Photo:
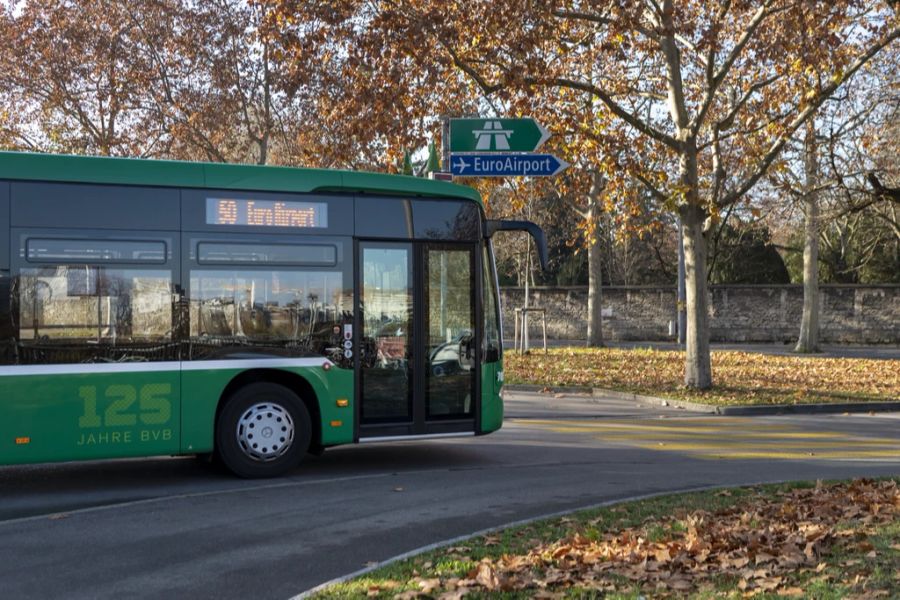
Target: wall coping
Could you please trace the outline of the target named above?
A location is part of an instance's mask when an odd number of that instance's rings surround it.
[[[788,290],[797,289],[802,290],[804,284],[709,284],[708,289],[784,289]],[[851,284],[829,283],[819,285],[820,289],[845,289],[876,290],[880,289],[891,290],[900,290],[900,284],[885,283],[881,284]],[[671,291],[676,290],[676,284],[670,285],[602,285],[603,290],[627,290],[641,291],[660,290]],[[587,291],[590,286],[580,285],[578,286],[530,286],[528,291]],[[502,290],[519,291],[524,291],[524,286],[500,286]]]

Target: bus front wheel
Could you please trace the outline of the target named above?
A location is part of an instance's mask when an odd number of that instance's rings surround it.
[[[217,419],[215,445],[217,454],[226,467],[239,476],[247,478],[261,478],[278,476],[295,467],[308,450],[311,439],[311,423],[308,411],[296,393],[281,385],[267,382],[259,382],[247,385],[239,389],[228,398]]]

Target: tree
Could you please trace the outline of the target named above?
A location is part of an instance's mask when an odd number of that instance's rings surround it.
[[[17,120],[11,124],[7,118],[6,135],[12,146],[24,149],[108,155],[146,156],[158,152],[166,136],[144,101],[146,91],[152,84],[153,70],[145,59],[142,44],[144,35],[128,16],[139,8],[154,35],[165,29],[167,21],[162,15],[160,2],[140,2],[133,0],[114,2],[73,3],[65,0],[30,0],[19,5],[15,13],[10,5],[0,6],[0,96],[6,112],[17,112]]]
[[[819,283],[818,279],[819,241],[820,234],[818,188],[820,181],[818,147],[814,122],[811,118],[807,123],[804,141],[803,163],[804,167],[803,192],[804,224],[803,279],[804,290],[800,332],[795,351],[802,353],[819,352]]]
[[[673,0],[624,3],[611,0],[524,3],[517,0],[483,0],[464,3],[403,2],[346,0],[328,4],[328,11],[351,40],[355,55],[341,74],[357,83],[358,75],[391,90],[375,103],[401,98],[440,98],[448,84],[459,87],[459,73],[497,106],[520,114],[537,107],[553,106],[561,122],[584,123],[577,115],[589,112],[594,119],[578,132],[595,144],[594,163],[607,179],[606,196],[626,204],[626,181],[639,180],[666,209],[681,216],[686,253],[688,321],[685,384],[702,389],[711,386],[706,272],[706,231],[723,209],[742,201],[779,158],[790,137],[810,120],[819,106],[883,48],[900,37],[897,19],[886,3],[838,0],[827,5],[797,0],[682,2],[677,9]],[[272,0],[295,37],[285,47],[296,57],[309,22],[322,16],[306,0]],[[391,64],[404,64],[398,78]],[[584,99],[589,98],[591,111],[584,110]],[[602,158],[613,157],[612,168]]]
[[[884,146],[883,132],[890,130],[896,121],[898,99],[895,86],[898,63],[897,45],[888,48],[856,75],[852,86],[845,87],[820,107],[804,129],[785,149],[783,167],[770,172],[769,180],[801,209],[804,215],[802,240],[804,299],[800,331],[796,348],[798,352],[818,352],[820,303],[818,299],[818,281],[857,282],[869,264],[878,266],[880,250],[893,246],[881,236],[884,227],[872,220],[872,213],[880,214],[883,204],[864,192],[866,171],[888,164],[875,157]]]
[[[284,74],[277,66],[270,39],[260,35],[260,28],[266,19],[267,11],[261,4],[242,0],[217,0],[213,2],[191,2],[187,0],[168,0],[165,13],[170,25],[165,37],[154,36],[143,11],[132,12],[131,21],[144,33],[146,60],[154,71],[153,85],[147,91],[156,119],[170,135],[169,156],[186,159],[264,164],[298,162],[297,134],[304,114],[303,106],[282,86]]]
[[[241,0],[219,0],[199,3],[186,0],[137,0],[81,2],[62,0],[25,0],[16,8],[0,7],[0,144],[6,147],[62,152],[167,157],[194,160],[255,163],[286,162],[302,158],[297,141],[300,117],[308,113],[280,85],[283,74],[276,69],[269,39],[257,35],[267,12],[262,5]],[[304,151],[320,147],[307,142]]]

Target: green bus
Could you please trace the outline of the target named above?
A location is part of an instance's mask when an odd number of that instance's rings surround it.
[[[487,220],[478,193],[469,187],[411,177],[342,171],[0,152],[0,465],[162,455],[215,455],[239,477],[271,477],[294,468],[307,453],[342,444],[492,433],[502,425],[502,353],[498,291],[490,236],[500,229],[526,230],[536,237],[543,262],[547,256],[542,232],[529,222]]]

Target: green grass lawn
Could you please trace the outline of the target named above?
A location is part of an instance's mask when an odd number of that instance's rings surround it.
[[[716,405],[759,404],[788,404],[879,401],[900,400],[900,361],[848,358],[828,358],[805,355],[777,356],[735,351],[712,351],[713,389],[698,392],[684,387],[684,352],[646,349],[590,348],[556,348],[547,353],[535,352],[524,356],[511,352],[504,353],[505,382],[511,384],[529,384],[550,387],[587,386]]]
[[[673,495],[597,509],[501,531],[394,563],[316,594],[318,599],[374,597],[379,598],[640,598],[800,598],[900,598],[900,488],[896,479],[819,484],[797,483]]]

